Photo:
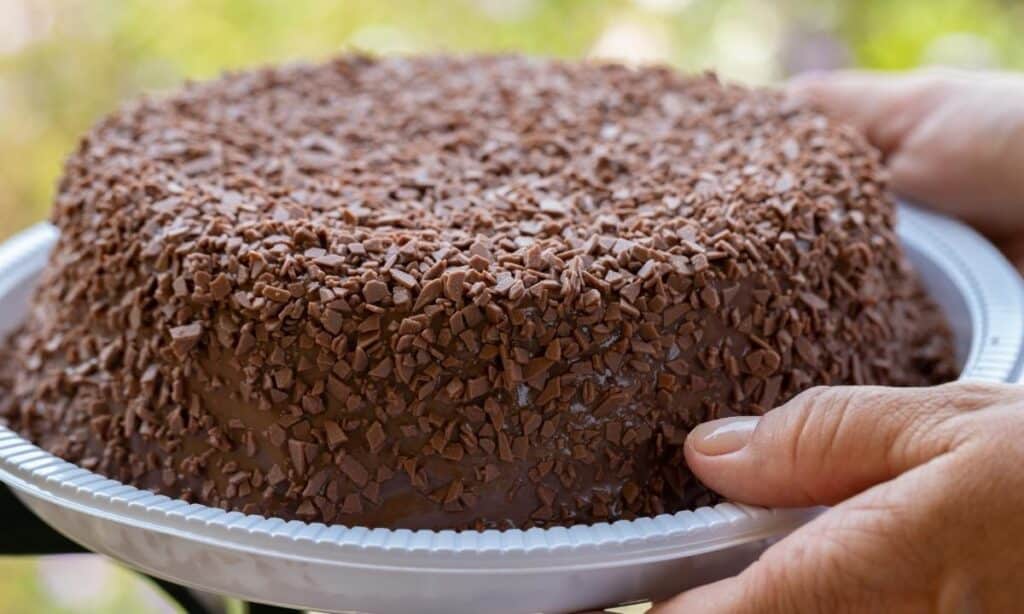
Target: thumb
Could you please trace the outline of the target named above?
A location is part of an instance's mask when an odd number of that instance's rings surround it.
[[[775,506],[831,505],[952,450],[962,433],[956,420],[966,412],[991,403],[1002,388],[998,386],[956,383],[930,388],[891,388],[871,386],[816,388],[804,392],[782,406],[761,416],[727,418],[701,424],[690,433],[685,445],[686,460],[691,470],[709,487],[731,499],[756,505]]]

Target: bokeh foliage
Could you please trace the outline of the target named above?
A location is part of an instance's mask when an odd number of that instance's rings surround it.
[[[802,0],[229,0],[0,0],[0,37],[18,41],[0,46],[0,238],[45,216],[62,159],[89,125],[127,97],[172,86],[187,78],[208,78],[224,70],[262,63],[322,57],[356,47],[382,53],[429,51],[500,51],[572,57],[597,53],[664,61],[688,70],[715,68],[728,77],[757,82],[775,81],[796,67],[850,63],[890,69],[905,68],[932,61],[1011,67],[1024,66],[1024,4],[1013,0],[852,0],[831,3]]]
[[[0,34],[20,41],[0,49],[0,238],[45,216],[62,159],[89,125],[127,97],[172,86],[187,78],[208,78],[224,70],[262,63],[322,57],[356,47],[382,53],[429,51],[504,51],[576,58],[596,53],[664,61],[688,70],[715,68],[728,77],[766,83],[784,76],[793,66],[846,63],[885,68],[906,68],[931,60],[1012,67],[1024,65],[1024,44],[1019,33],[1024,22],[1024,5],[1011,0],[851,0],[827,3],[802,0],[245,0],[0,0]]]

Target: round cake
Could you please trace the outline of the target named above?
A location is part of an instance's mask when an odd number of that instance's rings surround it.
[[[951,377],[949,334],[900,253],[879,156],[857,133],[771,93],[722,84],[712,75],[685,77],[671,70],[503,57],[377,59],[349,55],[328,63],[247,71],[130,105],[97,124],[67,161],[52,216],[61,233],[23,328],[11,338],[4,367],[1,419],[56,455],[126,483],[205,505],[291,519],[390,528],[495,528],[564,525],[656,515],[716,501],[686,468],[681,443],[695,423],[724,416],[763,413],[813,384],[926,385]]]

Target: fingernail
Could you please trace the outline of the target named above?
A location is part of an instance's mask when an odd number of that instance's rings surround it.
[[[759,416],[739,416],[716,420],[698,425],[689,435],[692,447],[696,452],[708,456],[715,456],[733,453],[743,448],[749,441],[759,421]]]

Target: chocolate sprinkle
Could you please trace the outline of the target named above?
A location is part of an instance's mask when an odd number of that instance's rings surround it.
[[[814,384],[925,385],[953,376],[948,332],[901,255],[878,154],[856,133],[771,92],[720,84],[713,75],[686,77],[670,70],[504,57],[375,59],[347,55],[326,64],[257,69],[131,104],[97,124],[68,160],[52,216],[61,233],[24,327],[12,336],[0,372],[0,419],[62,458],[119,480],[207,505],[280,517],[374,527],[493,528],[563,525],[655,515],[717,501],[687,470],[680,444],[694,424],[722,416],[761,413]]]

